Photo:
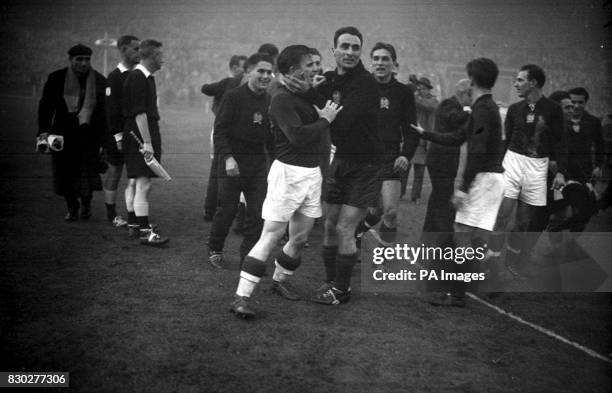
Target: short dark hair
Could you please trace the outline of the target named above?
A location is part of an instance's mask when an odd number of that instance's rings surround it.
[[[322,57],[320,52],[316,48],[312,47],[313,48],[309,48],[310,50],[311,55],[316,55],[320,57]]]
[[[588,101],[590,96],[589,95],[588,91],[583,87],[575,87],[577,88],[573,88],[568,91],[568,94],[577,95],[581,95],[585,97],[585,101]]]
[[[466,66],[466,70],[468,75],[476,86],[487,89],[492,89],[496,82],[499,72],[497,65],[491,59],[482,57],[482,58],[473,59]]]
[[[132,41],[139,41],[139,38],[136,37],[132,35],[124,35],[120,37],[119,37],[117,41],[117,48],[120,49],[125,46],[129,45]]]
[[[363,37],[361,33],[356,27],[350,26],[345,26],[347,27],[342,27],[337,30],[334,35],[334,49],[337,45],[337,41],[339,37],[343,34],[348,34],[356,36],[360,39],[360,44],[363,45]]]
[[[570,99],[568,92],[564,91],[556,91],[552,93],[551,93],[548,98],[551,100],[560,104],[563,99]]]
[[[372,49],[370,53],[371,58],[374,52],[375,51],[381,49],[387,50],[390,54],[393,62],[396,62],[397,58],[396,51],[392,44],[381,42],[377,42]]]
[[[260,46],[257,52],[261,53],[265,53],[271,56],[276,56],[279,54],[279,50],[277,46],[273,44],[269,43],[265,43]]]
[[[304,56],[308,56],[312,54],[311,48],[304,45],[292,45],[283,49],[280,54],[277,61],[277,66],[279,71],[283,74],[289,74],[291,67],[300,65]]]
[[[142,41],[141,42],[139,52],[140,56],[145,59],[150,58],[154,55],[154,50],[162,47],[162,43],[153,39],[146,39]]]
[[[254,66],[261,61],[269,62],[273,66],[274,62],[272,58],[269,54],[265,53],[260,53],[258,52],[248,57],[246,64],[248,69],[252,68]]]
[[[528,64],[521,67],[519,71],[527,71],[527,76],[528,80],[535,80],[537,87],[541,89],[545,85],[546,78],[545,74],[543,70],[540,66],[533,64]]]
[[[239,66],[241,61],[245,61],[245,66],[246,68],[246,63],[247,57],[243,55],[232,55],[229,62],[229,66],[230,68],[233,66]]]

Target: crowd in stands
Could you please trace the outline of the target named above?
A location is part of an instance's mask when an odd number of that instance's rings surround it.
[[[448,66],[461,67],[473,57],[486,56],[494,59],[501,68],[513,71],[527,62],[539,64],[547,71],[546,93],[582,85],[591,92],[590,110],[599,116],[612,112],[612,92],[609,71],[608,49],[585,33],[579,34],[569,25],[554,23],[535,25],[536,17],[521,21],[535,30],[531,35],[509,23],[500,23],[505,17],[505,11],[492,12],[493,7],[472,11],[493,13],[476,27],[468,12],[458,14],[451,6],[435,12],[420,8],[405,9],[395,15],[390,10],[376,18],[356,7],[354,22],[349,19],[339,21],[337,12],[321,13],[313,9],[303,9],[297,16],[273,5],[256,11],[228,6],[216,6],[195,12],[187,6],[168,7],[159,5],[145,10],[136,4],[131,12],[129,6],[121,5],[94,8],[51,6],[36,8],[18,7],[2,15],[0,30],[3,36],[0,66],[0,87],[3,91],[19,86],[25,94],[40,89],[50,71],[67,64],[66,48],[79,41],[95,48],[94,67],[102,72],[103,50],[92,44],[107,33],[112,37],[130,33],[142,37],[154,37],[164,43],[165,66],[157,78],[162,104],[182,103],[199,104],[205,99],[199,92],[199,87],[204,83],[221,79],[228,74],[228,59],[234,54],[250,55],[262,42],[273,42],[280,47],[295,43],[305,43],[317,47],[324,56],[324,66],[332,68],[329,34],[339,24],[354,24],[364,32],[366,52],[377,41],[392,42],[397,49],[400,66],[398,80],[407,81],[409,73],[427,76],[435,86],[434,94],[445,96],[450,92],[447,71]],[[117,52],[111,47],[108,51],[108,72],[117,62]],[[557,18],[562,23],[572,17],[586,17],[575,13]]]

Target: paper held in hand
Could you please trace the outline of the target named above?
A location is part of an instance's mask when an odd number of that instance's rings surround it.
[[[154,173],[162,178],[167,181],[171,180],[171,178],[167,171],[163,168],[161,164],[153,157],[149,161],[145,157],[145,162]],[[135,131],[130,131],[131,136],[133,137],[138,144],[140,152],[144,155],[143,145],[139,138],[134,132]]]

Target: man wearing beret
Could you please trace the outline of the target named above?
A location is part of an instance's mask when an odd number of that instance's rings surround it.
[[[105,170],[100,168],[99,151],[104,135],[106,126],[105,111],[105,94],[106,80],[101,74],[91,68],[92,49],[80,44],[71,48],[68,52],[70,63],[69,67],[58,70],[50,74],[44,87],[38,110],[38,141],[48,141],[52,146],[52,162],[54,186],[55,193],[65,198],[68,211],[65,217],[65,221],[76,221],[79,217],[79,206],[81,219],[89,219],[91,215],[91,202],[94,191],[103,189],[99,173]]]

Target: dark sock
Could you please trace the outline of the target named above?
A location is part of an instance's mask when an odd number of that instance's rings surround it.
[[[338,247],[336,246],[323,246],[322,255],[326,273],[326,281],[331,282],[335,280],[336,276],[336,258]]]
[[[376,225],[381,219],[380,217],[376,215],[369,212],[368,212],[364,220],[365,223],[368,228],[370,228]]]
[[[107,215],[107,219],[110,221],[112,221],[116,216],[117,215],[116,212],[115,204],[109,204],[105,203]]]
[[[384,221],[382,221],[380,226],[379,231],[381,237],[383,241],[390,243],[392,243],[396,241],[397,228],[391,228],[385,225]]]
[[[357,261],[357,253],[353,254],[338,254],[336,258],[336,269],[335,288],[343,292],[345,292],[349,289],[350,285],[351,277],[354,265]]]
[[[127,213],[128,223],[130,225],[137,225],[137,221],[136,217],[135,212],[131,211],[133,212],[128,211]]]
[[[380,221],[380,217],[377,216],[369,212],[368,212],[366,216],[358,225],[356,231],[356,235],[365,232],[374,226]]]
[[[521,251],[519,250],[515,250],[508,248],[507,247],[506,254],[506,263],[507,265],[520,266],[520,261]]]
[[[505,241],[505,233],[495,233],[495,232],[491,234],[488,244],[488,247],[491,251],[496,252],[501,252],[503,245]]]
[[[149,224],[148,216],[136,216],[137,222],[141,229],[146,229],[150,227]]]
[[[91,205],[92,197],[90,196],[88,197],[81,197],[81,204],[83,208],[87,209],[91,209]]]
[[[77,213],[80,205],[78,199],[73,197],[65,197],[67,207],[69,212],[73,213]]]

